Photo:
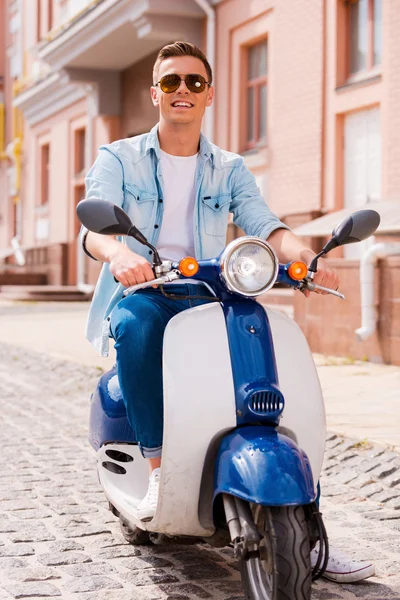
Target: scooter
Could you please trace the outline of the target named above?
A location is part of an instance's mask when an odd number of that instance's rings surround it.
[[[263,306],[255,299],[279,282],[298,290],[323,290],[341,298],[343,294],[313,283],[319,258],[337,246],[363,240],[370,236],[379,225],[380,217],[375,211],[365,210],[354,213],[334,229],[332,237],[308,267],[302,261],[281,265],[267,241],[246,235],[231,242],[218,258],[197,261],[188,256],[178,263],[161,260],[157,252],[119,207],[102,200],[84,200],[77,207],[78,219],[92,232],[131,237],[152,249],[154,280],[125,289],[124,297],[146,286],[161,286],[184,277],[203,281],[215,295],[212,302],[186,310],[171,319],[165,330],[163,353],[164,417],[163,449],[158,507],[154,518],[146,522],[137,518],[137,506],[146,493],[148,482],[148,463],[142,456],[127,418],[115,367],[101,377],[91,403],[90,442],[97,453],[98,476],[112,511],[120,519],[123,536],[131,544],[158,543],[179,537],[180,541],[205,542],[215,546],[232,545],[240,564],[243,586],[247,600],[310,600],[311,581],[323,573],[328,559],[328,540],[316,499],[324,452],[326,430],[324,404],[317,372],[305,337],[295,322],[280,312]],[[309,552],[318,540],[320,544],[319,558],[312,571]]]

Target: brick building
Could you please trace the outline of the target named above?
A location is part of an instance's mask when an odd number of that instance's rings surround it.
[[[151,68],[160,47],[179,38],[193,41],[206,50],[215,70],[216,102],[206,119],[205,132],[221,147],[243,154],[271,208],[317,249],[341,215],[371,203],[381,208],[383,227],[375,242],[399,242],[400,201],[400,11],[396,0],[159,0],[0,0],[0,105],[6,108],[0,115],[0,257],[12,264],[11,241],[15,237],[25,250],[28,265],[18,270],[29,284],[34,273],[41,283],[74,286],[87,291],[95,281],[99,268],[77,250],[75,205],[84,196],[84,174],[95,158],[98,145],[146,131],[156,122],[157,114],[150,101]],[[292,296],[295,317],[307,334],[314,350],[400,363],[400,258],[380,256],[376,264],[377,282],[373,303],[377,313],[377,327],[364,342],[357,341],[354,330],[360,326],[359,262],[369,245],[338,250],[332,258],[342,274],[344,292],[350,297],[346,304],[332,298],[313,297],[308,302],[298,295]],[[232,224],[229,236],[238,234]],[[326,322],[327,310],[333,316]]]

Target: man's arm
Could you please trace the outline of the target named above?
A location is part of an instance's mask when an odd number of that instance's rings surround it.
[[[308,265],[316,254],[310,249],[273,214],[262,197],[253,175],[243,163],[236,170],[235,183],[233,187],[231,209],[234,216],[234,222],[245,231],[247,235],[254,235],[267,240],[271,244],[281,263],[286,263],[292,260],[301,260]],[[314,279],[314,283],[333,289],[337,289],[339,285],[339,277],[324,259],[319,259],[317,272]],[[304,292],[308,296],[310,292]],[[316,292],[325,294],[327,292]]]
[[[275,251],[281,263],[286,263],[292,260],[300,260],[309,265],[312,260],[316,255],[312,250],[305,246],[301,239],[292,232],[285,229],[276,229],[270,235],[267,240]],[[340,280],[337,274],[324,259],[318,259],[318,270],[314,278],[313,282],[319,285],[336,290],[339,286]],[[327,292],[316,291],[319,293],[326,295]],[[308,296],[309,292],[304,293]]]
[[[113,237],[99,234],[84,230],[82,240],[87,252],[94,258],[102,262],[110,263],[110,271],[119,282],[126,287],[154,279],[154,275],[150,263],[144,258],[133,252],[126,246]],[[122,207],[123,199],[123,166],[117,157],[107,149],[103,148],[94,164],[86,176],[86,199],[102,199]]]

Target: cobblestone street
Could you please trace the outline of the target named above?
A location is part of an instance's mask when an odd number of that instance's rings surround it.
[[[3,345],[0,349],[1,436],[0,507],[0,599],[56,597],[81,600],[144,600],[168,598],[178,600],[201,598],[238,600],[243,597],[236,567],[230,549],[217,551],[206,546],[154,546],[137,548],[127,544],[120,533],[117,520],[109,511],[96,477],[94,456],[87,442],[89,395],[100,373],[99,369],[63,361],[24,349]],[[389,449],[332,435],[328,436],[325,470],[322,481],[323,496],[322,507],[331,541],[341,549],[359,558],[373,559],[377,566],[377,577],[363,584],[340,586],[321,580],[313,588],[313,600],[366,598],[400,600],[400,456]]]

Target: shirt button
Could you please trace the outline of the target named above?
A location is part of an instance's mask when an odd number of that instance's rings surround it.
[[[149,255],[153,254],[152,253],[151,249],[149,252]]]
[[[221,206],[218,204],[219,203],[215,204],[215,208],[217,209]]]
[[[157,224],[155,224],[154,227],[156,229],[160,226]]]
[[[163,199],[159,199],[159,203],[163,203]]]

